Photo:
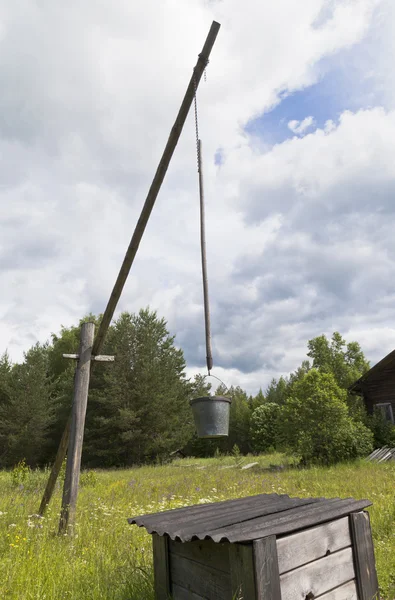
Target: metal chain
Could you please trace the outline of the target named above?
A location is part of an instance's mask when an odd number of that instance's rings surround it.
[[[193,79],[194,83],[194,108],[195,128],[196,146],[197,160],[198,174],[200,171],[200,152],[199,135],[198,120],[197,97],[197,86],[195,72],[194,70],[194,75]]]

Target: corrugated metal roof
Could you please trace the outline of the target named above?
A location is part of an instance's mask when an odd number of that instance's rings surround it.
[[[254,496],[209,504],[198,505],[130,518],[128,522],[145,528],[150,534],[167,535],[172,539],[184,542],[208,539],[218,542],[244,542],[270,535],[282,535],[332,520],[366,508],[372,504],[369,500],[340,499],[312,498],[292,498],[287,495],[261,494]]]

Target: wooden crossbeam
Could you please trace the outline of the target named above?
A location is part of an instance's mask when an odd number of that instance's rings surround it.
[[[93,361],[102,362],[114,362],[116,357],[112,356],[102,355],[98,355],[96,356],[91,356],[91,360]],[[79,358],[79,354],[63,354],[63,358],[78,360]]]

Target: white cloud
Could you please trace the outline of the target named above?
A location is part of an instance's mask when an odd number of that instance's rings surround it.
[[[98,1],[88,5],[73,0],[65,5],[48,1],[11,3],[0,0],[0,151],[3,158],[0,179],[1,350],[7,348],[16,361],[35,339],[44,340],[62,324],[71,325],[88,311],[103,312],[188,81],[212,19],[223,23],[207,71],[208,81],[199,88],[200,130],[204,145],[209,280],[213,306],[214,360],[222,379],[254,389],[276,374],[294,368],[303,356],[308,338],[338,325],[342,332],[366,330],[367,303],[373,301],[366,264],[373,266],[373,256],[380,256],[380,266],[373,274],[374,285],[388,284],[381,298],[389,298],[392,245],[388,219],[393,172],[393,113],[377,110],[343,114],[338,126],[331,124],[300,139],[290,140],[262,154],[243,132],[243,125],[280,101],[280,94],[303,88],[319,80],[322,60],[363,41],[380,1],[346,0],[336,3],[323,20],[318,18],[326,2],[281,0],[270,5],[253,0],[245,2],[155,2],[133,3],[117,0],[108,5]],[[195,165],[193,120],[190,114],[119,305],[119,310],[137,310],[148,303],[168,319],[170,328],[185,349],[191,370],[205,364],[199,250],[197,178]],[[341,266],[343,287],[358,300],[341,305],[336,314],[336,293],[324,287],[331,279],[336,282]],[[387,328],[389,303],[382,302],[374,334]],[[214,165],[214,153],[221,146],[225,162],[219,168]],[[303,134],[311,124],[304,120],[296,125]],[[381,85],[386,85],[387,71],[383,65]]]
[[[315,121],[313,117],[309,116],[310,117],[307,117],[301,121],[296,120],[292,120],[288,122],[288,128],[294,133],[298,135],[302,135],[303,134],[309,129],[315,125]]]

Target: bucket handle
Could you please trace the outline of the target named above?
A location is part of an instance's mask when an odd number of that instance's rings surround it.
[[[208,377],[212,377],[216,379],[226,388],[225,393],[228,391],[229,391],[229,387],[218,377],[217,376],[212,374],[213,373],[209,373],[209,374],[204,375],[204,379]]]

